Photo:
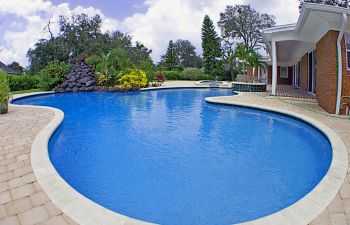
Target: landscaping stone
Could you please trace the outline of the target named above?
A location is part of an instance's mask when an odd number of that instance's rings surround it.
[[[56,87],[54,89],[55,92],[75,92],[94,91],[96,88],[96,79],[95,75],[89,66],[85,63],[84,59],[80,59],[82,60],[77,60],[68,74],[66,74],[62,83]]]

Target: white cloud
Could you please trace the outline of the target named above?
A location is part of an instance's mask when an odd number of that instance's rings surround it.
[[[153,50],[152,56],[156,62],[165,51],[169,40],[188,39],[197,47],[197,51],[201,53],[201,28],[204,15],[208,14],[214,22],[216,24],[219,19],[220,12],[224,11],[226,5],[245,4],[251,4],[251,6],[261,13],[266,13],[275,15],[278,24],[292,23],[296,22],[298,15],[298,0],[268,0],[264,1],[258,0],[174,0],[170,1],[164,0],[145,0],[144,4],[139,7],[146,7],[145,13],[136,13],[120,22],[112,18],[106,16],[98,9],[91,7],[87,7],[78,6],[72,10],[67,2],[56,6],[49,1],[41,0],[0,0],[0,15],[15,14],[17,18],[21,19],[21,29],[14,29],[17,25],[16,21],[12,21],[12,27],[9,25],[0,42],[0,46],[3,50],[0,53],[0,61],[7,63],[14,61],[18,61],[24,65],[28,64],[26,56],[27,50],[32,47],[41,38],[46,38],[50,35],[44,31],[44,27],[50,19],[53,23],[51,28],[55,35],[58,33],[58,19],[59,15],[70,16],[72,12],[77,14],[82,12],[92,15],[97,13],[101,15],[103,22],[102,31],[119,29],[132,35],[135,41],[140,41]]]
[[[251,4],[251,6],[261,13],[266,13],[275,15],[279,24],[296,22],[298,15],[298,0],[286,0],[282,1],[272,0],[263,1],[257,0],[211,0],[174,0],[170,1],[160,0],[148,0],[144,3],[148,6],[148,10],[144,13],[139,13],[125,19],[121,25],[123,29],[127,31],[137,40],[142,41],[145,45],[153,50],[153,58],[157,61],[165,51],[169,40],[184,39],[188,39],[197,47],[197,51],[201,53],[201,28],[204,15],[208,14],[214,22],[216,24],[219,19],[220,12],[224,11],[226,5],[245,4]]]
[[[44,29],[50,19],[51,23],[51,29],[54,34],[57,34],[59,30],[58,23],[59,16],[62,15],[69,17],[72,13],[76,14],[85,13],[91,16],[98,14],[101,16],[103,22],[102,27],[102,31],[115,30],[117,26],[118,22],[114,19],[106,17],[100,10],[92,7],[87,8],[79,6],[73,9],[70,8],[69,4],[65,3],[58,5],[53,5],[50,1],[36,0],[0,0],[0,14],[4,16],[8,15],[15,14],[16,18],[23,20],[25,25],[23,27],[20,31],[11,29],[16,24],[14,20],[7,28],[9,29],[4,32],[1,43],[0,60],[5,63],[9,63],[13,61],[17,61],[23,65],[28,65],[28,60],[26,54],[28,49],[34,47],[35,43],[40,39],[49,37],[49,33]]]

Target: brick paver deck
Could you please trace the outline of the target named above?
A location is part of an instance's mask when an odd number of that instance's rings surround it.
[[[39,132],[53,117],[53,113],[48,110],[24,107],[9,107],[9,114],[0,115],[0,225],[31,225],[35,224],[46,225],[68,225],[77,224],[61,212],[49,199],[37,182],[32,169],[30,160],[31,144],[34,139]]]
[[[16,106],[16,107],[11,106],[8,114],[0,115],[0,225],[11,225],[52,224],[63,225],[76,223],[63,213],[50,201],[37,182],[31,167],[30,156],[31,144],[37,134],[53,117],[53,113],[49,110]],[[292,111],[303,114],[316,119],[333,129],[342,138],[350,153],[350,119],[338,118],[331,116],[318,107],[313,101],[301,101],[283,100],[271,97],[266,94],[260,94],[248,93],[240,96],[218,97],[230,102],[242,102],[286,109]],[[343,225],[350,224],[350,173],[347,178],[338,194],[326,210],[317,218],[310,225]]]
[[[312,99],[316,99],[316,96],[311,94],[308,92],[295,87],[291,85],[277,85],[276,92],[276,96],[283,97],[288,97],[301,98]],[[271,90],[271,85],[268,85],[266,89]]]

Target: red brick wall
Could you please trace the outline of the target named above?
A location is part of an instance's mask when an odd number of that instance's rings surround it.
[[[301,70],[300,79],[300,89],[307,91],[308,91],[308,54],[305,54],[301,59],[301,64],[300,62],[301,67],[300,72]]]
[[[280,75],[280,66],[278,66],[277,69],[277,84],[284,85],[292,85],[292,80],[293,76],[292,74],[293,72],[292,67],[289,67],[288,69],[289,71],[288,78],[281,78]],[[272,84],[272,66],[268,66],[268,84]]]
[[[317,99],[320,106],[330,113],[335,113],[336,101],[336,94],[337,70],[336,66],[337,64],[336,59],[337,57],[336,44],[338,33],[337,31],[329,31],[325,36],[321,38],[319,42],[316,44],[317,58],[317,70],[316,85]]]
[[[246,69],[246,74],[249,79],[250,81],[251,79],[251,77],[253,73],[253,68],[252,68],[249,66],[247,66]],[[258,80],[258,68],[255,68],[254,73],[254,80]]]

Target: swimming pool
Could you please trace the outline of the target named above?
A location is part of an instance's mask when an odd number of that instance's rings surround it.
[[[48,105],[62,109],[65,113],[65,119],[62,125],[52,138],[49,147],[51,160],[60,175],[79,192],[96,202],[119,213],[139,219],[162,224],[230,224],[254,219],[277,211],[288,206],[301,198],[317,185],[327,171],[332,157],[331,148],[327,140],[320,132],[300,121],[281,115],[245,108],[211,105],[204,102],[204,97],[230,94],[231,90],[215,89],[178,89],[125,94],[115,93],[75,93],[38,96],[15,101],[19,104]]]

